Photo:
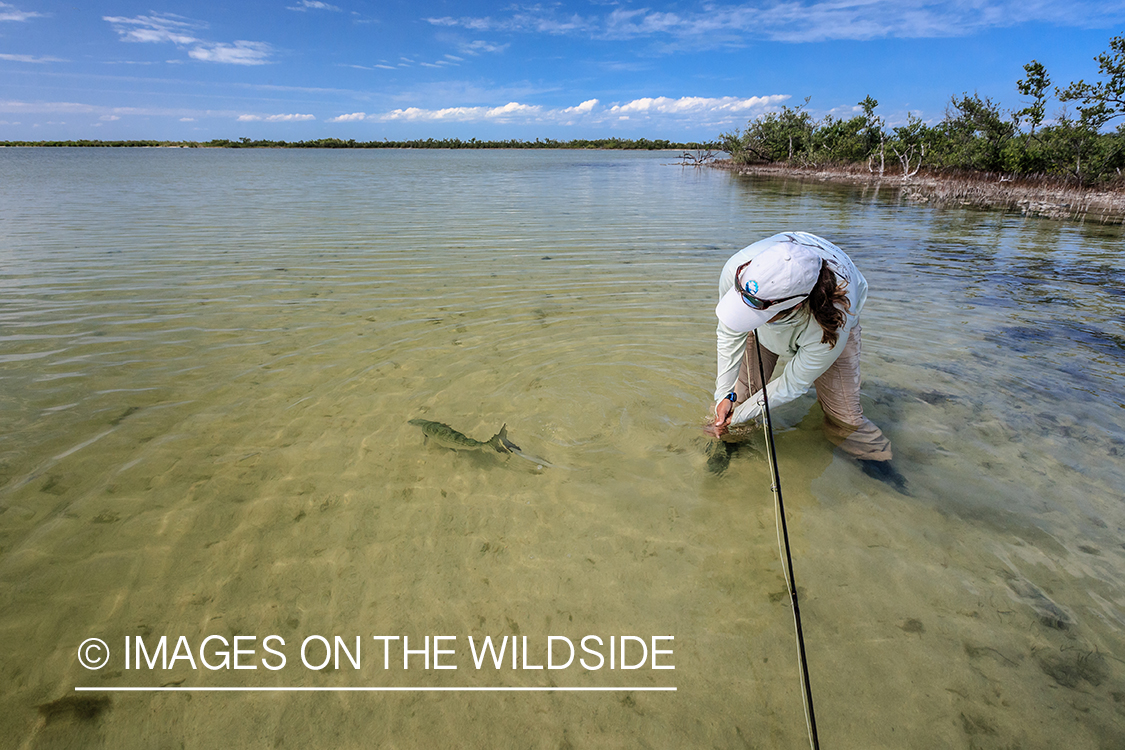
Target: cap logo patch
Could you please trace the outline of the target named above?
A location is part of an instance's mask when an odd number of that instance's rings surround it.
[[[748,280],[744,285],[746,292],[752,295],[756,295],[759,289],[758,283],[754,280]]]

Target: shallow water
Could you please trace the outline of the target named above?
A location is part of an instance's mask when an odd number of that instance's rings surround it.
[[[3,149],[0,158],[0,733],[22,748],[187,746],[805,747],[806,740],[790,612],[778,554],[768,470],[759,452],[743,451],[720,478],[707,473],[703,423],[714,378],[713,310],[719,269],[735,249],[781,229],[806,229],[833,239],[858,262],[873,290],[863,316],[866,413],[889,434],[913,494],[908,498],[865,476],[826,441],[813,395],[776,410],[778,450],[820,738],[826,747],[1115,747],[1125,730],[1124,470],[1125,276],[1121,229],[902,204],[890,187],[877,191],[755,179],[672,165],[674,154],[550,152],[395,152]],[[548,636],[671,636],[673,670],[541,669]],[[210,635],[247,638],[256,670],[124,667],[125,637],[199,644]],[[74,687],[676,687],[676,692],[74,692]],[[510,439],[553,466],[434,448],[408,419],[443,421],[482,441],[507,424]],[[419,653],[404,671],[395,641],[385,670],[381,636],[451,636],[450,670],[426,669]],[[299,644],[310,636],[363,638],[361,666],[303,667]],[[475,669],[468,640],[527,636],[526,662]],[[76,650],[90,636],[106,640],[112,661],[99,671],[83,668]],[[266,635],[284,638],[287,666],[272,671],[261,662]]]

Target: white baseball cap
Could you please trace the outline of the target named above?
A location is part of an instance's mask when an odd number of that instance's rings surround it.
[[[725,326],[739,333],[752,331],[778,313],[796,306],[807,298],[818,280],[822,264],[822,257],[812,248],[794,243],[782,242],[771,246],[737,269],[734,286],[723,296],[716,308],[716,315]],[[765,304],[761,309],[756,303]]]

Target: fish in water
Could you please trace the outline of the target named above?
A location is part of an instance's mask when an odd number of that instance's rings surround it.
[[[506,425],[502,426],[499,432],[487,441],[479,441],[471,438],[443,423],[421,419],[411,419],[409,423],[420,427],[427,439],[432,439],[440,445],[454,450],[467,451],[491,449],[499,453],[511,453],[520,451],[519,447],[507,439]]]
[[[739,447],[739,443],[719,440],[710,440],[706,452],[708,457],[707,468],[712,474],[720,475],[728,468],[731,458],[737,451]]]

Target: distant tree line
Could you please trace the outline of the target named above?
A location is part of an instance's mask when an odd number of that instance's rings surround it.
[[[621,138],[558,140],[552,139],[483,141],[473,138],[466,141],[457,138],[392,141],[388,140],[371,141],[343,140],[336,137],[294,142],[252,139],[244,137],[236,140],[218,139],[204,142],[184,141],[128,140],[111,141],[93,140],[46,141],[0,141],[0,146],[73,147],[170,147],[193,148],[343,148],[370,149],[374,148],[407,149],[600,149],[623,150],[673,150],[718,148],[716,143],[682,143],[661,139],[625,139]]]
[[[865,165],[873,174],[898,173],[907,179],[922,167],[939,170],[967,170],[1024,176],[1059,175],[1083,184],[1119,180],[1125,161],[1125,122],[1109,132],[1108,125],[1125,115],[1125,35],[1111,38],[1109,51],[1096,57],[1101,79],[1094,83],[1075,82],[1053,91],[1059,103],[1074,103],[1075,113],[1063,107],[1051,123],[1044,120],[1052,84],[1045,66],[1034,60],[1024,66],[1025,77],[1017,82],[1017,90],[1026,99],[1024,108],[1005,112],[993,100],[975,93],[952,97],[941,121],[930,126],[908,112],[908,123],[890,129],[876,111],[879,102],[870,96],[858,103],[863,113],[847,119],[828,116],[818,122],[806,110],[809,99],[799,106],[788,106],[750,121],[745,131],[738,130],[720,135],[720,146],[736,163],[781,162],[799,166]]]

